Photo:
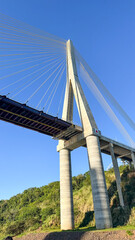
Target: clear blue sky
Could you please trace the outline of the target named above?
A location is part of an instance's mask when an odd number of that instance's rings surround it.
[[[0,12],[39,28],[53,34],[68,40],[70,38],[83,57],[89,64],[112,94],[117,100],[133,120],[135,119],[134,103],[135,81],[135,0],[82,0],[20,0],[0,0]],[[0,199],[7,199],[16,194],[22,192],[26,189],[32,187],[39,187],[54,181],[59,180],[59,155],[56,151],[57,141],[52,140],[50,137],[0,121],[1,136],[0,141]],[[124,142],[122,137],[92,96],[87,93],[87,98],[93,112],[99,128],[105,136]],[[72,171],[74,175],[88,171],[87,149],[81,148],[72,152]],[[111,161],[109,157],[104,156],[104,167],[107,167]]]

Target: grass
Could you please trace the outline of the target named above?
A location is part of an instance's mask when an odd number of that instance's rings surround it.
[[[126,233],[130,236],[134,235],[133,234],[133,232],[129,230],[127,230]]]

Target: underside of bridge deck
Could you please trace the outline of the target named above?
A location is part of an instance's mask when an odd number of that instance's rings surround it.
[[[109,144],[111,143],[113,144],[113,148],[115,156],[119,158],[120,158],[125,161],[125,160],[131,162],[132,160],[132,152],[135,152],[135,149],[124,144],[118,142],[109,138],[102,136],[104,135],[97,134],[99,138],[101,152],[106,154],[111,155],[110,152],[110,148]],[[83,133],[79,133],[75,136],[74,136],[70,139],[65,141],[64,143],[64,147],[69,149],[72,150],[73,150],[81,146],[86,147],[86,138],[84,134]],[[58,148],[57,150],[59,150]]]
[[[69,122],[67,122],[58,118],[32,108],[25,105],[12,100],[4,96],[0,96],[0,120],[3,120],[14,124],[23,127],[51,136],[55,138],[57,134],[57,139],[60,139],[67,140],[79,133],[83,130],[77,126],[76,126]]]

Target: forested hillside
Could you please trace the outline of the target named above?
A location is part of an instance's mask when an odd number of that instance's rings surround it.
[[[2,236],[9,234],[14,236],[26,231],[31,231],[36,230],[40,231],[45,230],[52,228],[59,228],[60,224],[60,193],[59,182],[54,182],[48,185],[38,188],[33,188],[26,190],[21,194],[15,196],[8,200],[4,200],[0,201],[0,232]],[[135,226],[135,171],[127,166],[121,166],[120,169],[122,184],[122,188],[124,199],[125,204],[125,208],[123,210],[119,205],[119,201],[116,186],[115,178],[114,174],[113,169],[105,172],[106,179],[112,213],[113,223],[114,226],[123,225],[127,224]],[[90,181],[89,172],[82,174],[72,178],[73,188],[74,203],[75,225],[76,228],[87,226],[90,227],[94,227],[95,225],[92,196],[92,191]]]

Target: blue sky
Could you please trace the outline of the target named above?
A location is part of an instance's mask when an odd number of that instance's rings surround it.
[[[0,0],[0,12],[5,14],[65,39],[72,39],[75,46],[81,54],[111,93],[117,100],[133,120],[135,119],[134,103],[135,75],[135,0],[82,0],[39,0]],[[54,181],[59,180],[59,155],[56,151],[57,141],[52,140],[50,137],[22,128],[0,121],[1,136],[0,141],[0,167],[1,171],[0,178],[0,199],[7,199],[16,194],[21,192],[26,189],[32,187],[39,187]],[[105,136],[124,142],[124,140],[118,131],[106,115],[94,98],[86,89],[86,95],[99,128]],[[83,147],[72,152],[72,173],[75,175],[88,171],[87,151]],[[109,156],[103,156],[105,170],[111,161]],[[129,133],[134,136],[132,132]]]

